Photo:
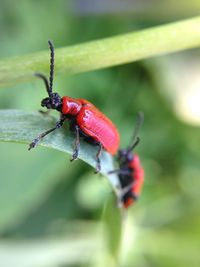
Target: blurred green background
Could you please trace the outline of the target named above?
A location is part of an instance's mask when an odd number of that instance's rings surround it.
[[[123,223],[122,227],[123,237],[119,254],[120,266],[137,267],[200,266],[200,193],[200,137],[200,109],[199,105],[200,93],[200,49],[193,50],[134,63],[72,76],[65,75],[54,78],[55,88],[60,94],[87,99],[92,102],[111,118],[118,127],[121,134],[121,147],[127,146],[133,130],[136,112],[142,110],[145,116],[145,122],[140,132],[141,142],[137,149],[145,170],[145,186],[139,202],[123,215]],[[0,267],[77,266],[115,266],[112,257],[107,247],[107,236],[102,226],[102,215],[104,207],[111,194],[111,189],[103,178],[93,174],[92,168],[80,161],[71,164],[64,153],[39,147],[28,154],[27,145],[12,143],[0,143]],[[30,0],[12,1],[0,0],[0,30],[1,42],[0,57],[4,58],[47,49],[47,40],[52,39],[56,47],[65,46],[145,28],[197,15],[200,10],[200,1],[184,1],[176,7],[172,1],[113,1],[98,1]],[[47,95],[40,81],[7,88],[0,88],[0,109],[38,110],[41,99]]]

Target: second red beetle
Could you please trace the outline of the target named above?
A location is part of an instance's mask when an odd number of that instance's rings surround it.
[[[52,42],[48,41],[50,48],[51,53],[50,64],[50,73],[49,82],[44,75],[39,73],[35,74],[44,81],[48,95],[48,97],[42,100],[41,105],[42,107],[46,107],[48,109],[54,109],[60,112],[60,120],[56,124],[54,128],[50,129],[43,133],[38,136],[29,146],[29,150],[35,147],[39,143],[42,138],[62,126],[65,120],[70,120],[70,129],[76,133],[76,137],[74,145],[74,152],[71,160],[75,160],[78,156],[80,144],[80,136],[82,136],[86,141],[99,147],[96,155],[96,159],[97,163],[96,171],[99,172],[101,168],[100,161],[100,156],[103,148],[104,149],[113,155],[117,152],[119,145],[119,134],[114,124],[100,111],[91,103],[89,101],[82,99],[77,99],[66,96],[61,98],[58,93],[52,91],[53,85],[54,61],[54,48]]]
[[[140,195],[144,181],[144,170],[142,166],[141,165],[140,160],[138,155],[132,152],[139,142],[139,137],[138,139],[137,135],[139,128],[143,121],[143,113],[139,112],[141,113],[138,113],[137,118],[136,127],[134,132],[132,144],[127,148],[123,149],[120,149],[118,153],[118,161],[119,169],[114,170],[109,172],[109,174],[116,173],[118,174],[119,179],[121,187],[119,198],[119,205],[125,207],[123,208],[127,208],[130,206],[137,200]]]

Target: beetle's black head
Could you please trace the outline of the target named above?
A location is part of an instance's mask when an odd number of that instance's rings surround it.
[[[46,107],[48,109],[55,109],[59,111],[61,111],[62,107],[62,100],[58,93],[51,93],[53,94],[49,97],[45,98],[41,101],[41,105],[42,107]]]
[[[133,153],[134,148],[137,146],[140,140],[138,136],[135,141],[132,145],[125,149],[119,149],[118,154],[118,160],[120,164],[126,163],[130,162],[133,158],[134,154]]]
[[[118,159],[120,163],[129,162],[133,159],[133,155],[132,151],[131,151],[128,149],[120,149],[118,152]]]

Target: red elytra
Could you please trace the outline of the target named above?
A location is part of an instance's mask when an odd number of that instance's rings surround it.
[[[72,156],[72,160],[75,160],[78,156],[80,144],[80,136],[82,136],[86,141],[99,147],[96,156],[97,167],[96,169],[97,173],[101,169],[100,162],[100,157],[102,148],[109,152],[109,153],[113,155],[117,152],[119,145],[119,134],[114,124],[99,110],[91,103],[85,99],[73,98],[66,96],[61,98],[57,92],[53,93],[52,87],[53,87],[54,58],[54,48],[52,42],[48,41],[50,48],[51,53],[50,64],[50,75],[49,82],[44,75],[39,73],[35,74],[45,82],[46,89],[49,97],[43,99],[41,103],[42,107],[46,107],[48,109],[54,109],[60,112],[60,120],[57,122],[55,127],[39,135],[29,146],[29,150],[35,147],[40,141],[43,137],[57,129],[61,127],[65,120],[69,120],[70,124],[70,129],[76,133],[76,139],[74,145],[74,152]]]
[[[119,145],[119,134],[116,128],[112,122],[99,110],[91,103],[89,101],[82,99],[74,99],[67,96],[63,96],[62,99],[62,114],[67,115],[69,114],[76,117],[76,122],[82,132],[88,136],[92,138],[97,142],[101,143],[104,149],[113,155],[117,152]]]
[[[130,177],[132,181],[132,184],[130,188],[125,194],[123,197],[123,203],[125,208],[127,208],[135,202],[135,200],[137,200],[141,193],[144,182],[144,170],[141,165],[139,157],[137,154],[134,154],[133,158],[132,160],[128,162],[128,166],[131,171],[130,173]]]

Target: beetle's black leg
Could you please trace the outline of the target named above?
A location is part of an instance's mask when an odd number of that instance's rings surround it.
[[[121,189],[121,195],[123,196],[129,192],[132,188],[133,186],[136,182],[134,182],[134,181],[130,183],[122,188]]]
[[[76,132],[76,137],[74,145],[74,151],[72,156],[71,161],[76,160],[78,156],[80,147],[80,139],[79,126],[77,125],[75,125],[74,128]]]
[[[28,150],[30,150],[36,146],[41,140],[41,139],[50,133],[57,129],[62,127],[64,122],[64,121],[68,118],[64,117],[61,116],[60,120],[57,122],[55,127],[48,130],[42,133],[30,143]]]
[[[102,152],[102,147],[101,143],[98,143],[99,148],[96,155],[96,160],[97,166],[96,164],[96,169],[95,173],[97,173],[101,171],[100,157]]]
[[[122,208],[123,206],[124,200],[123,200],[126,195],[126,194],[130,194],[130,197],[134,199],[135,200],[137,200],[138,196],[134,195],[132,191],[131,191],[133,186],[135,183],[136,182],[133,182],[129,183],[129,184],[125,186],[120,189],[120,195],[119,193],[117,201],[118,203],[118,207]]]
[[[108,174],[115,174],[113,173],[124,175],[129,175],[133,172],[132,171],[127,169],[128,170],[122,169],[114,169],[116,170],[109,171]]]

